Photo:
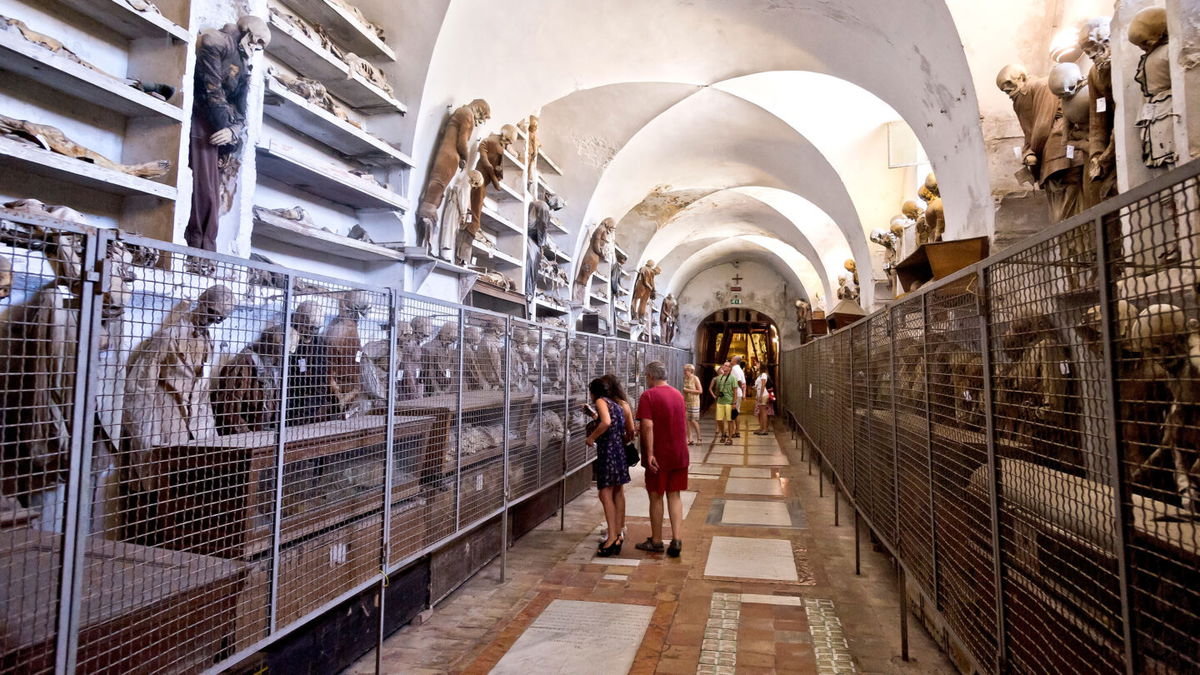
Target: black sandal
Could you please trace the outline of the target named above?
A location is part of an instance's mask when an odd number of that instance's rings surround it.
[[[677,539],[673,539],[670,544],[670,546],[666,549],[666,553],[669,557],[676,558],[680,556],[682,548],[682,541]]]
[[[647,537],[645,541],[634,545],[639,550],[655,553],[661,553],[665,551],[665,545],[661,542],[655,543],[651,537]]]

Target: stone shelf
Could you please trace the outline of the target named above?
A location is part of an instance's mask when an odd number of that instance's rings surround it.
[[[571,257],[561,250],[555,249],[554,254],[554,259],[560,262],[569,264],[573,261]]]
[[[538,310],[537,312],[539,315],[544,314],[552,314],[561,315],[566,314],[568,310],[565,306],[546,301],[545,299],[539,298],[534,300]]]
[[[524,308],[526,305],[525,297],[518,292],[505,290],[480,280],[477,280],[472,287],[472,291]]]
[[[590,297],[594,304],[607,305],[609,304],[608,298],[600,294],[594,292],[589,294]]]
[[[290,148],[276,144],[257,146],[257,163],[259,173],[322,198],[355,209],[408,210],[409,204],[404,197],[370,180],[352,175],[337,167],[297,155]]]
[[[551,226],[559,232],[564,234],[568,233],[567,229],[560,222],[557,217],[551,217]]]
[[[592,284],[599,284],[604,287],[608,286],[610,282],[610,278],[607,276],[597,272],[592,274],[591,281]]]
[[[547,171],[557,175],[563,175],[560,167],[539,147],[538,156],[538,167],[540,171]],[[527,133],[518,128],[518,137],[528,142]]]
[[[353,108],[368,115],[392,113],[406,114],[407,109],[402,103],[359,75],[351,75],[349,67],[334,55],[293,28],[272,16],[271,21],[272,40],[266,49],[268,53],[294,69],[301,75],[322,82],[329,92]]]
[[[520,159],[510,148],[503,151],[502,164],[506,162],[519,171],[523,173],[524,171],[524,166]]]
[[[26,40],[16,30],[0,31],[0,70],[7,70],[34,80],[57,91],[130,117],[147,117],[162,116],[178,122],[183,121],[185,114],[179,107],[172,105]]]
[[[264,114],[297,131],[326,145],[344,155],[376,163],[390,164],[397,163],[412,167],[412,159],[397,148],[346,121],[339,118],[323,108],[310,103],[288,89],[273,78],[268,77],[266,85],[267,95],[264,101]]]
[[[176,187],[130,175],[8,139],[0,138],[0,167],[10,170],[26,172],[112,194],[150,196],[173,201],[176,197]]]
[[[189,31],[155,12],[138,12],[121,0],[51,0],[93,19],[128,39],[169,37],[182,42],[188,42],[190,38]]]
[[[508,201],[523,202],[524,198],[517,190],[509,185],[505,181],[500,181],[500,191],[491,193],[498,202],[504,202]]]
[[[520,227],[494,209],[489,207],[486,202],[482,211],[482,225],[487,229],[496,231],[499,234],[522,234]]]
[[[282,0],[308,22],[322,26],[331,38],[348,51],[363,57],[381,56],[391,61],[396,61],[396,53],[368,27],[364,25],[349,11],[332,0]]]
[[[477,240],[472,242],[472,248],[479,255],[487,258],[491,263],[496,263],[495,267],[500,270],[509,269],[518,269],[523,266],[521,262],[512,256],[495,249],[488,248]]]
[[[399,251],[328,232],[269,214],[255,215],[252,236],[288,244],[323,254],[368,262],[399,262],[405,259],[404,254]]]

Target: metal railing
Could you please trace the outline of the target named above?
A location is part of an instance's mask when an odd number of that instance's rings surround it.
[[[1179,673],[1200,671],[1200,287],[1196,273],[1200,242],[1200,163],[1195,161],[1012,248],[904,297],[850,327],[784,353],[783,406],[833,481],[854,507],[980,672],[1087,672]]]
[[[503,517],[501,554],[507,548],[509,508],[554,487],[588,466],[594,455],[582,444],[587,380],[611,371],[637,396],[644,363],[660,359],[680,381],[686,351],[563,330],[388,288],[364,286],[55,220],[0,215],[0,336],[0,470],[0,604],[6,611],[0,673],[202,671],[232,666],[337,604],[362,592],[484,522]]]

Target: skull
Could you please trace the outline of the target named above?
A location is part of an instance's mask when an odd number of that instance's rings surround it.
[[[870,233],[870,240],[874,243],[878,244],[888,249],[894,248],[895,242],[891,233],[882,229],[877,228]]]
[[[11,294],[12,284],[12,263],[8,257],[0,257],[0,299],[8,298]]]
[[[1048,78],[1048,86],[1052,93],[1063,99],[1070,99],[1074,97],[1084,79],[1083,75],[1078,65],[1072,62],[1054,64]]]
[[[237,27],[241,34],[239,42],[239,48],[244,56],[248,57],[257,52],[264,50],[271,40],[271,34],[267,23],[261,18],[251,15],[245,15],[238,18]]]
[[[1017,64],[1010,64],[1003,67],[998,74],[996,78],[996,84],[999,89],[1013,99],[1026,88],[1028,77],[1028,73],[1024,66]]]
[[[368,293],[361,291],[351,291],[341,295],[339,299],[339,304],[341,312],[353,318],[362,318],[369,310],[371,305]]]
[[[468,326],[464,328],[464,342],[469,345],[478,345],[482,339],[482,329],[476,326]]]
[[[1110,39],[1110,17],[1096,17],[1084,21],[1080,28],[1078,46],[1094,63],[1098,65],[1107,62],[1111,55],[1109,43]]]
[[[1130,42],[1137,46],[1143,51],[1148,53],[1160,45],[1166,42],[1168,35],[1167,21],[1165,9],[1153,7],[1148,7],[1136,13],[1129,26],[1127,35]]]
[[[469,185],[473,188],[479,188],[483,186],[484,182],[484,177],[480,171],[472,169],[468,171],[468,177]]]
[[[914,221],[923,216],[925,211],[924,204],[915,200],[908,200],[903,203],[902,208],[902,212],[905,217]]]
[[[207,326],[222,322],[231,315],[236,305],[234,293],[228,287],[218,284],[207,289],[198,297],[193,314],[193,323],[200,326]]]
[[[889,224],[889,229],[892,234],[898,236],[902,236],[905,228],[908,223],[908,218],[903,215],[897,215],[892,218]]]
[[[454,321],[448,321],[443,324],[439,330],[437,337],[438,340],[446,343],[453,342],[457,339],[458,329],[458,323]]]
[[[857,267],[854,259],[850,258],[845,260],[844,267],[847,271],[852,273],[856,272]]]
[[[413,318],[410,322],[412,333],[417,339],[423,342],[429,339],[432,334],[431,321],[428,317],[422,316],[418,316]]]
[[[501,128],[500,139],[502,146],[507,147],[511,145],[516,139],[517,135],[517,131],[516,127],[510,124],[506,124]]]
[[[1130,349],[1152,357],[1164,358],[1183,355],[1186,350],[1182,343],[1188,329],[1186,317],[1182,309],[1171,304],[1155,304],[1141,311],[1128,332],[1131,343]]]
[[[476,126],[481,125],[490,119],[490,106],[484,99],[476,99],[467,105],[472,111],[474,115]]]
[[[311,300],[306,300],[298,305],[293,311],[292,316],[292,324],[295,331],[303,338],[310,338],[316,335],[319,330],[318,308],[315,302]]]
[[[927,176],[924,182],[924,189],[934,196],[940,196],[940,191],[936,177],[934,173],[930,172]]]

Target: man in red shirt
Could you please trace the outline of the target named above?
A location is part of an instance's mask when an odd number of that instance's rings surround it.
[[[682,507],[680,492],[686,489],[690,457],[686,443],[686,409],[683,395],[666,382],[666,369],[662,363],[655,361],[646,365],[645,374],[647,385],[638,402],[637,416],[641,423],[640,432],[651,523],[651,537],[636,545],[638,549],[653,552],[665,552],[672,557],[678,557],[681,551]],[[672,537],[669,547],[664,547],[662,537],[663,495],[666,494]]]

